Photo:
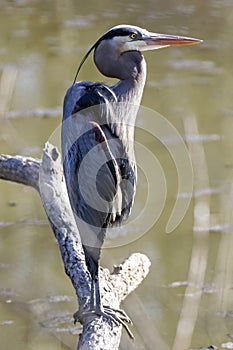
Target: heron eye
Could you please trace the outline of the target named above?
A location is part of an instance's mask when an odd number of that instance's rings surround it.
[[[132,39],[136,39],[137,35],[136,33],[132,33],[131,35],[130,33],[130,38]]]

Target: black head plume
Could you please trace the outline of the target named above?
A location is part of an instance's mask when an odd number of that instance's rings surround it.
[[[77,70],[74,81],[73,80],[73,85],[75,84],[77,77],[80,71],[82,66],[88,57],[91,52],[95,49],[98,44],[99,41],[97,41],[88,51],[85,55],[80,63],[80,64]]]

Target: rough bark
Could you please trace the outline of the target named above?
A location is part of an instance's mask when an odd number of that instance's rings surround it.
[[[80,239],[69,202],[65,184],[62,173],[60,154],[56,148],[48,143],[44,147],[42,161],[19,156],[14,157],[5,155],[0,155],[0,179],[17,182],[34,187],[39,192],[47,215],[60,248],[65,270],[71,281],[75,289],[77,295],[79,306],[82,310],[89,301],[91,280],[86,266],[84,256]],[[102,269],[100,274],[103,303],[114,308],[119,308],[121,301],[140,284],[149,272],[150,262],[148,258],[144,255],[139,253],[135,253],[119,266],[114,268],[114,270],[111,274],[108,269]],[[110,321],[106,319],[93,316],[84,320],[83,331],[79,339],[78,350],[93,349],[115,350],[119,348],[122,326],[114,324]]]
[[[38,181],[40,165],[41,161],[28,157],[16,156],[12,156],[0,154],[0,177],[1,179],[15,182],[27,185],[33,187],[38,191],[38,186],[39,182]]]

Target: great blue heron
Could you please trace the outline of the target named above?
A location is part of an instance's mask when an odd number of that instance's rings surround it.
[[[132,25],[118,25],[106,32],[90,49],[84,57],[79,67],[73,84],[67,91],[64,102],[62,130],[62,146],[64,173],[70,202],[78,227],[85,255],[86,264],[92,279],[92,283],[89,307],[85,310],[80,310],[76,317],[82,320],[84,316],[96,315],[110,318],[114,322],[121,322],[129,320],[122,313],[102,305],[100,293],[98,276],[100,252],[108,228],[119,224],[129,216],[134,201],[136,182],[136,169],[133,143],[135,119],[141,100],[146,77],[146,63],[141,51],[153,50],[173,45],[195,44],[201,41],[193,38],[153,33]],[[89,55],[94,49],[94,62],[100,72],[105,76],[119,79],[119,82],[112,86],[108,86],[103,83],[95,83],[87,81],[75,82],[81,67]]]

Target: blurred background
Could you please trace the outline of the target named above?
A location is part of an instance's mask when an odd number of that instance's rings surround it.
[[[13,91],[8,110],[1,113],[0,152],[13,155],[17,154],[40,158],[44,144],[61,122],[61,109],[65,92],[72,82],[79,63],[90,46],[107,30],[115,25],[123,23],[136,25],[155,32],[192,36],[203,39],[204,43],[197,46],[169,48],[145,54],[148,65],[148,75],[142,105],[160,113],[171,122],[187,142],[193,160],[194,176],[194,191],[188,211],[180,225],[170,234],[165,234],[165,228],[177,196],[177,175],[176,168],[165,146],[155,138],[141,130],[136,130],[136,139],[153,152],[159,161],[166,177],[167,193],[165,208],[156,224],[140,238],[129,244],[103,251],[101,264],[111,269],[114,264],[120,263],[132,253],[138,251],[147,255],[152,263],[149,275],[135,292],[126,299],[123,306],[134,322],[135,342],[131,342],[123,332],[120,349],[181,349],[207,347],[212,344],[220,348],[231,343],[233,336],[233,297],[232,293],[233,267],[233,220],[233,162],[232,158],[233,144],[233,95],[232,53],[233,39],[233,4],[231,0],[186,1],[182,0],[106,1],[52,0],[48,1],[30,0],[6,1],[0,0],[0,78],[10,69],[17,73]],[[72,324],[72,314],[78,307],[72,286],[64,271],[58,247],[46,218],[39,196],[33,189],[21,185],[0,181],[0,349],[51,349],[75,349],[80,328]],[[90,57],[81,70],[79,79],[110,82],[97,71]],[[139,183],[135,206],[139,208],[146,195],[143,174],[139,174]],[[152,216],[155,208],[149,207],[147,213]],[[154,187],[156,192],[156,173]],[[183,197],[190,195],[183,192]],[[143,124],[143,113],[140,118]]]

